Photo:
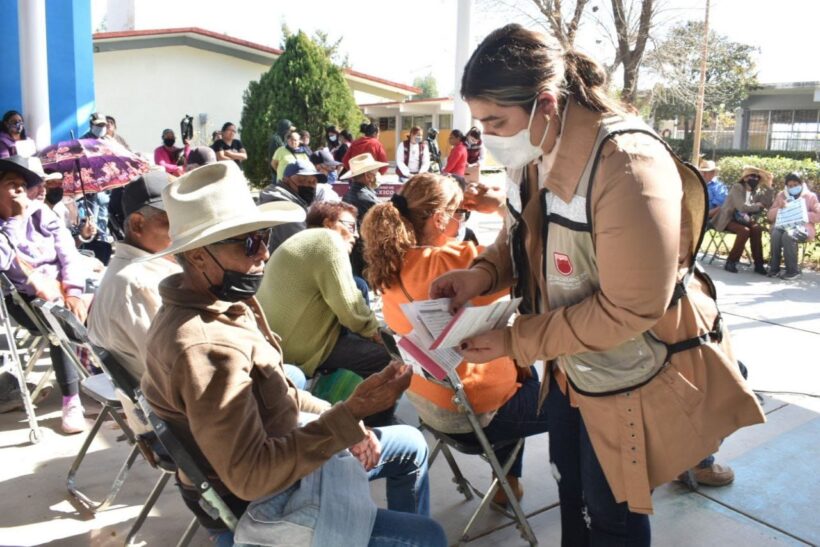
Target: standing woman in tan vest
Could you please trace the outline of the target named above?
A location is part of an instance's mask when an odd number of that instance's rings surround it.
[[[508,354],[521,368],[545,361],[542,396],[547,406],[551,464],[559,486],[563,545],[650,545],[651,489],[669,481],[716,450],[721,440],[738,428],[765,420],[755,398],[740,374],[707,277],[695,270],[694,256],[701,240],[706,213],[706,190],[697,172],[674,157],[654,133],[607,95],[604,71],[595,61],[575,51],[565,51],[556,40],[510,24],[491,33],[478,47],[465,67],[461,89],[474,117],[483,123],[486,150],[507,167],[507,219],[497,239],[469,268],[446,273],[431,285],[431,297],[451,297],[454,310],[475,296],[507,288],[524,300],[513,326],[463,341],[462,352],[469,362],[486,362]],[[474,196],[474,208],[485,209],[491,197]]]

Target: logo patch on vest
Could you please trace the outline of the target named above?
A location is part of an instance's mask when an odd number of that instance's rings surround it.
[[[554,252],[554,263],[557,271],[561,274],[565,276],[570,276],[573,272],[573,266],[568,255],[562,253]]]

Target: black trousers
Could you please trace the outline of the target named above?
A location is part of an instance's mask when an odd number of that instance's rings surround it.
[[[72,396],[79,393],[79,373],[69,359],[64,355],[61,347],[49,344],[49,353],[57,381],[63,396]],[[5,296],[5,303],[11,317],[22,327],[31,333],[36,335],[40,334],[36,326],[23,309],[14,302],[11,296]],[[21,293],[22,297],[28,301],[35,299]],[[31,308],[35,315],[39,313],[37,309]],[[45,318],[41,318],[41,321],[45,322]]]

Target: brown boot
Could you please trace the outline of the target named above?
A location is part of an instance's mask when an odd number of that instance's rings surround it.
[[[710,466],[705,468],[696,467],[692,469],[695,479],[699,484],[709,486],[724,486],[730,484],[734,479],[734,471],[728,466],[714,463]],[[682,474],[677,479],[685,483],[685,478]]]
[[[511,475],[507,475],[506,478],[510,486],[518,501],[520,501],[523,497],[524,492],[523,487],[520,483],[519,478]],[[499,487],[494,496],[493,503],[505,508],[507,508],[509,504],[509,500],[505,492],[499,485]]]

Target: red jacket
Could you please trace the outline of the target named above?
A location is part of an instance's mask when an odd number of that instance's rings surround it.
[[[349,170],[349,162],[350,158],[366,153],[370,153],[376,161],[388,163],[388,161],[385,149],[378,139],[371,137],[362,136],[351,143],[343,159],[344,171]],[[382,175],[387,172],[387,166],[378,169]]]
[[[467,165],[467,157],[468,155],[466,146],[463,142],[459,142],[451,151],[444,169],[443,168],[443,173],[455,174],[464,177]]]

